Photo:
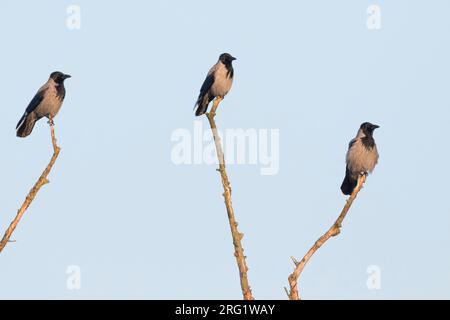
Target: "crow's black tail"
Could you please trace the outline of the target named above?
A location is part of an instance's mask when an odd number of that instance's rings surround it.
[[[197,108],[195,114],[196,116],[200,116],[206,113],[209,104],[214,98],[215,97],[210,97],[209,94],[204,94],[206,95],[200,95],[197,101],[196,106]]]
[[[31,134],[32,131],[37,120],[38,120],[35,114],[33,113],[29,113],[31,114],[24,114],[24,115],[19,122],[16,129],[17,129],[17,137],[22,137],[22,138],[26,137]]]
[[[353,191],[357,185],[357,180],[353,178],[350,172],[347,167],[346,172],[346,174],[341,186],[341,191],[346,195],[351,195]]]
[[[197,108],[195,114],[196,116],[200,116],[206,113],[208,105],[209,104],[205,104],[201,103],[197,105]]]

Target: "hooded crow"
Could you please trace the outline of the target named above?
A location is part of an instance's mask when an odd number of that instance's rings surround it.
[[[366,122],[361,125],[356,137],[349,143],[349,147],[346,158],[346,172],[345,177],[341,186],[341,191],[346,195],[351,195],[357,184],[358,179],[360,175],[365,175],[372,172],[376,165],[379,157],[373,134],[375,129],[379,128],[379,126]]]
[[[64,85],[64,80],[72,76],[56,71],[51,74],[48,80],[38,91],[27,107],[25,112],[18,123],[16,127],[18,137],[26,137],[30,135],[36,122],[43,117],[46,117],[52,120],[58,112],[63,102],[66,93]]]
[[[194,115],[198,116],[203,115],[207,110],[209,103],[217,97],[223,98],[229,91],[232,85],[234,74],[234,70],[232,65],[232,61],[237,59],[227,53],[221,54],[217,63],[210,69],[202,86],[195,106],[197,109]]]

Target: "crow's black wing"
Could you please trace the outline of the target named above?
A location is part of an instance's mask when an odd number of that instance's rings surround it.
[[[213,84],[215,79],[214,77],[214,73],[212,73],[208,75],[204,81],[200,90],[200,96],[203,96],[208,93],[208,92]]]
[[[38,91],[29,104],[26,109],[26,113],[30,113],[36,109],[36,108],[42,101],[44,99],[45,93],[48,88],[46,88]]]
[[[46,88],[38,91],[31,101],[27,107],[25,112],[19,121],[16,127],[16,130],[20,126],[27,116],[29,114],[35,110],[39,104],[43,101],[45,94],[45,93],[48,88]]]
[[[212,73],[208,74],[200,90],[200,94],[199,95],[196,103],[194,107],[194,110],[197,106],[196,115],[197,116],[199,116],[205,113],[207,110],[208,105],[215,97],[210,95],[210,90],[213,84],[215,79],[214,76],[214,72],[210,72]]]
[[[356,137],[355,139],[353,139],[350,141],[348,149],[349,149],[353,146],[356,141]]]

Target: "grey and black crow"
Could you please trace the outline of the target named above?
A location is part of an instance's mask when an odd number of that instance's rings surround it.
[[[237,59],[227,53],[221,54],[217,63],[210,69],[202,86],[195,106],[197,107],[195,114],[197,116],[203,115],[207,110],[209,103],[217,97],[223,98],[229,91],[232,85],[234,74],[234,70],[231,62]]]
[[[377,164],[379,156],[373,135],[375,129],[379,128],[379,126],[366,122],[361,125],[356,137],[349,142],[349,147],[346,158],[346,172],[344,180],[341,186],[341,191],[346,195],[350,195],[353,191],[357,184],[358,179],[360,175],[371,173]]]
[[[48,80],[38,91],[27,107],[25,112],[18,123],[16,127],[18,137],[26,137],[30,135],[36,122],[43,117],[46,117],[52,119],[56,116],[64,100],[66,91],[64,85],[64,80],[72,76],[56,71],[51,74]]]

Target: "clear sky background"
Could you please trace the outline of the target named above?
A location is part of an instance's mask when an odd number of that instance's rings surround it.
[[[223,51],[236,55],[234,87],[221,105],[216,120],[220,128],[280,129],[280,167],[277,175],[262,176],[258,165],[230,165],[227,170],[233,187],[233,202],[249,266],[249,278],[255,298],[286,299],[283,287],[293,269],[290,255],[300,259],[319,236],[333,223],[346,201],[339,188],[344,175],[346,147],[362,122],[369,121],[382,126],[374,133],[381,159],[350,211],[340,235],[321,248],[306,267],[298,285],[303,299],[339,299],[450,298],[450,213],[449,194],[450,44],[450,4],[447,0],[421,1],[232,1],[21,1],[4,0],[0,2],[1,65],[0,85],[2,89],[0,129],[1,164],[0,195],[0,233],[6,229],[29,190],[49,160],[52,153],[47,122],[41,119],[28,139],[16,139],[14,128],[28,103],[52,71],[60,70],[74,76],[66,82],[67,94],[62,110],[54,122],[62,151],[50,177],[51,183],[43,188],[13,234],[14,241],[0,255],[0,298],[37,298],[240,299],[241,294],[219,176],[214,165],[176,165],[171,161],[172,133],[181,127],[192,132],[195,119],[192,108],[207,71]],[[374,3],[381,7],[381,30],[368,30],[366,9]],[[74,3],[81,8],[81,30],[68,30],[66,8]],[[81,289],[68,290],[66,268],[74,265],[81,269]],[[369,291],[367,268],[373,264],[381,269],[381,289]]]

